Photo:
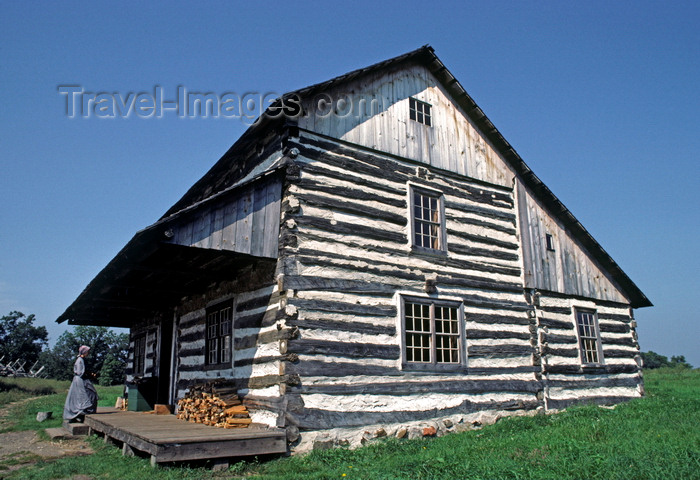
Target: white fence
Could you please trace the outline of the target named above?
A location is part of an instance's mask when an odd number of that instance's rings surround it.
[[[38,361],[30,368],[26,371],[25,368],[26,362],[22,361],[19,359],[12,361],[6,364],[4,363],[5,357],[4,354],[0,359],[0,377],[43,377],[45,368],[44,366],[37,368],[39,363]]]

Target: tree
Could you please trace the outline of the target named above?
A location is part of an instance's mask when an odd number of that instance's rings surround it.
[[[688,363],[683,355],[677,356],[672,356],[670,362],[668,357],[664,356],[652,351],[641,353],[643,360],[643,367],[646,369],[653,369],[665,367],[692,368],[692,366]]]
[[[687,362],[683,354],[679,356],[672,356],[670,361],[670,365],[674,367],[685,368],[692,368],[692,365]]]
[[[642,352],[641,354],[643,361],[643,365],[645,369],[654,369],[669,366],[668,358],[665,356],[652,351],[647,352]]]
[[[106,327],[84,326],[77,326],[71,331],[64,332],[58,339],[53,349],[45,352],[41,358],[42,364],[46,367],[47,375],[52,378],[69,380],[73,377],[72,368],[80,345],[88,345],[91,349],[87,364],[90,370],[100,374],[105,373],[105,378],[100,378],[100,385],[110,385],[123,382],[128,352],[128,335],[124,333],[117,333]]]
[[[25,370],[28,370],[37,360],[44,347],[46,347],[48,342],[48,333],[45,326],[33,326],[36,319],[34,313],[27,316],[21,312],[17,311],[13,311],[6,315],[0,318],[0,358],[4,356],[4,363],[17,360],[25,362]]]

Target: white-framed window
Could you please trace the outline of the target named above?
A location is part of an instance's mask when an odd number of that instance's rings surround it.
[[[431,105],[425,102],[416,99],[412,97],[409,97],[409,113],[410,119],[418,122],[427,126],[432,126],[431,113]]]
[[[231,302],[227,302],[207,309],[206,334],[206,364],[211,365],[225,365],[231,363],[232,355],[232,309]]]
[[[581,356],[581,360],[583,364],[599,364],[603,363],[600,335],[596,311],[592,310],[580,309],[575,309],[577,329]]]
[[[419,249],[430,251],[446,251],[445,232],[444,198],[441,192],[422,188],[411,185],[409,186],[410,202],[410,213],[411,237],[412,247]]]
[[[463,370],[466,366],[466,360],[463,316],[461,303],[452,301],[444,301],[426,298],[405,296],[401,298],[402,352],[402,368],[407,370],[450,371]]]

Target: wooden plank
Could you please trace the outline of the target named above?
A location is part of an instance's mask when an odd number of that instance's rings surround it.
[[[470,394],[498,393],[502,392],[517,393],[535,393],[543,388],[541,382],[534,380],[452,380],[436,381],[432,379],[421,382],[413,378],[402,381],[392,382],[353,383],[311,384],[290,388],[290,392],[305,394],[350,395],[378,395],[401,396],[423,394],[453,394],[457,393]]]
[[[210,208],[197,211],[193,220],[193,235],[191,245],[201,248],[210,248],[210,238],[212,218],[213,216]]]
[[[398,359],[400,355],[400,347],[397,345],[385,345],[361,343],[351,343],[335,341],[317,340],[297,339],[288,343],[288,351],[292,353],[314,355],[329,355],[353,358],[363,358]]]
[[[527,204],[528,199],[526,194],[525,189],[520,180],[516,181],[516,188],[518,204],[518,214],[520,218],[519,227],[521,238],[521,250],[523,258],[524,283],[524,287],[532,289],[535,285],[533,275],[533,248],[529,226],[529,222]]]
[[[455,215],[453,211],[446,211],[446,216],[447,220],[461,225],[465,225],[481,227],[514,236],[518,233],[515,228],[511,226],[505,226],[501,224],[483,220],[483,218],[464,217]]]
[[[513,339],[530,340],[532,335],[528,332],[519,332],[495,330],[467,329],[466,333],[466,337],[468,340],[479,339]]]
[[[482,324],[497,324],[520,325],[529,325],[530,319],[524,315],[520,317],[506,315],[492,314],[478,314],[469,312],[464,315],[467,322],[474,322]]]
[[[337,428],[363,427],[367,425],[412,422],[431,419],[438,417],[462,414],[468,414],[480,411],[495,410],[516,410],[523,411],[534,410],[543,404],[537,400],[533,396],[532,400],[518,400],[496,401],[473,402],[469,400],[465,400],[456,406],[443,408],[435,407],[423,410],[376,412],[370,411],[339,411],[304,408],[300,413],[287,413],[288,419],[303,430],[309,430]]]
[[[602,313],[598,313],[598,319],[601,320],[611,320],[623,322],[628,323],[632,320],[631,319],[629,315],[614,314]],[[603,302],[598,302],[599,305]]]
[[[243,194],[238,204],[236,219],[236,236],[234,242],[236,246],[235,251],[243,253],[250,253],[252,226],[252,216],[253,196],[252,191],[249,190]]]
[[[545,327],[559,329],[572,330],[574,329],[574,325],[572,321],[562,321],[543,317],[539,317],[539,324],[541,327]]]
[[[577,375],[570,378],[572,379],[560,380],[546,380],[545,383],[547,387],[559,387],[576,389],[577,388],[601,388],[624,387],[635,387],[642,383],[642,379],[638,376],[618,378],[586,378],[586,376],[581,376]]]
[[[329,219],[307,215],[294,218],[299,227],[308,227],[330,232],[350,235],[387,242],[392,242],[402,244],[406,244],[407,240],[406,234],[396,231],[379,230],[373,227],[353,223],[338,221],[331,222]]]
[[[397,313],[396,305],[364,305],[348,302],[328,300],[320,300],[295,298],[288,299],[289,305],[295,305],[299,310],[318,311],[322,311],[336,313],[344,313],[367,316],[395,317]]]
[[[641,369],[635,364],[624,364],[620,365],[605,365],[595,369],[586,368],[585,372],[596,373],[607,373],[611,374],[628,373],[636,373]],[[584,371],[580,364],[562,364],[558,365],[549,365],[544,367],[544,371],[547,373],[568,374],[573,373],[583,373]]]
[[[257,439],[241,439],[229,441],[218,441],[194,442],[183,445],[160,445],[156,454],[156,463],[167,462],[197,460],[213,458],[226,458],[230,457],[287,453],[286,437],[268,437]]]
[[[223,429],[182,421],[171,415],[153,415],[136,412],[124,412],[100,407],[97,414],[87,415],[85,421],[94,431],[104,434],[106,438],[123,442],[123,453],[128,455],[137,450],[150,454],[154,463],[177,461],[232,457],[253,455],[286,453],[287,449],[285,431],[280,429]]]
[[[555,348],[547,346],[542,347],[542,355],[551,355],[565,357],[578,357],[580,352],[578,348]]]
[[[506,249],[517,251],[519,248],[518,244],[514,242],[505,241],[481,235],[472,234],[465,232],[461,232],[450,230],[449,233],[450,237],[455,237],[465,241],[480,243],[486,245],[500,247]]]
[[[629,333],[631,329],[629,324],[623,324],[625,323],[618,324],[614,324],[599,322],[599,328],[602,333]]]
[[[396,207],[402,209],[406,209],[407,205],[404,190],[398,197],[383,195],[379,197],[377,192],[369,191],[361,186],[351,187],[340,185],[330,185],[326,183],[322,183],[320,179],[308,178],[303,178],[301,181],[297,182],[297,186],[304,190],[298,194],[301,200],[314,205],[324,205],[326,200],[330,200],[330,198],[321,194],[325,193],[351,200],[372,201],[379,201],[383,204]],[[389,221],[396,223],[400,223],[400,219],[389,217]],[[351,208],[351,204],[339,204],[335,203],[346,208]],[[377,213],[376,209],[371,211]],[[347,181],[344,177],[342,180]],[[401,218],[405,219],[405,215]]]
[[[222,249],[232,251],[236,251],[236,238],[237,218],[240,199],[230,199],[226,204],[224,208],[224,215],[222,237]]]
[[[238,337],[234,339],[234,350],[240,350],[245,349],[282,340],[286,340],[292,338],[294,335],[294,330],[288,328],[281,330],[273,330],[261,333],[255,333],[242,337]]]
[[[603,405],[614,405],[629,401],[640,397],[622,396],[596,396],[592,397],[581,397],[561,399],[546,399],[548,409],[561,409],[576,405],[592,404]]]
[[[338,321],[327,319],[307,319],[302,320],[294,319],[288,319],[286,323],[291,326],[296,326],[309,329],[317,329],[358,333],[372,335],[388,335],[392,336],[396,334],[396,329],[395,325],[384,325],[373,323],[354,321]]]
[[[260,184],[255,187],[253,191],[253,205],[251,219],[251,240],[250,251],[252,255],[258,256],[262,256],[264,250],[265,228],[265,220],[267,193],[265,184]]]
[[[538,307],[539,310],[550,313],[553,313],[565,315],[570,315],[572,314],[572,310],[570,307],[566,307],[548,306],[545,305],[543,306]]]
[[[340,212],[360,217],[366,217],[371,220],[378,221],[382,221],[391,224],[386,226],[387,228],[404,227],[407,223],[407,215],[404,213],[398,214],[383,208],[377,208],[354,202],[355,198],[343,196],[344,200],[340,200],[315,194],[305,192],[298,195],[303,204],[310,205],[331,210],[334,212]],[[376,196],[370,199],[376,201]]]
[[[448,246],[448,250],[457,254],[475,257],[474,256],[505,260],[516,261],[520,258],[517,253],[499,251],[494,249],[480,248],[474,247],[467,245],[451,242]],[[448,236],[451,238],[459,235],[453,235],[454,231],[448,228]],[[520,287],[522,291],[522,286],[520,286]]]
[[[267,193],[264,231],[265,231],[262,255],[271,258],[276,258],[278,254],[278,241],[279,235],[281,195],[282,191],[281,181],[277,180],[267,185]]]
[[[614,337],[602,336],[602,343],[605,347],[605,345],[615,345],[624,346],[637,347],[637,342],[633,338],[629,337]]]
[[[264,312],[247,314],[245,313],[238,313],[234,320],[235,324],[235,328],[261,328],[271,326],[276,323],[279,310],[276,306],[274,308],[265,310]]]
[[[354,171],[350,170],[337,171],[326,167],[325,165],[317,163],[310,163],[303,166],[303,170],[315,176],[321,176],[330,178],[336,180],[340,180],[350,182],[366,191],[374,191],[375,197],[381,197],[383,202],[388,200],[387,204],[397,206],[406,206],[405,197],[405,188],[403,185],[399,188],[391,184],[382,183],[375,180],[379,177],[371,177],[356,175]]]
[[[578,339],[573,335],[544,334],[543,337],[544,341],[548,343],[560,343],[573,344],[578,345]]]
[[[223,242],[224,214],[224,210],[225,206],[223,204],[219,204],[214,208],[213,215],[212,229],[211,235],[210,248],[218,250],[223,250]]]
[[[506,344],[508,345],[474,345],[468,347],[468,358],[478,357],[499,358],[505,358],[528,355],[534,353],[534,348],[529,345]]]
[[[352,293],[359,293],[382,294],[392,296],[400,286],[382,282],[372,282],[355,279],[342,279],[334,277],[309,276],[293,275],[285,275],[284,280],[284,290],[289,289],[297,291],[328,291]]]

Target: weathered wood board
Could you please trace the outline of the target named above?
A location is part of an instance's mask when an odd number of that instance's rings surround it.
[[[121,442],[131,448],[151,455],[152,464],[167,462],[241,457],[250,455],[283,454],[288,451],[285,430],[264,428],[228,429],[211,427],[176,419],[174,415],[155,415],[143,412],[131,412],[99,407],[96,414],[86,415],[84,423],[94,432],[105,436],[105,440]]]

